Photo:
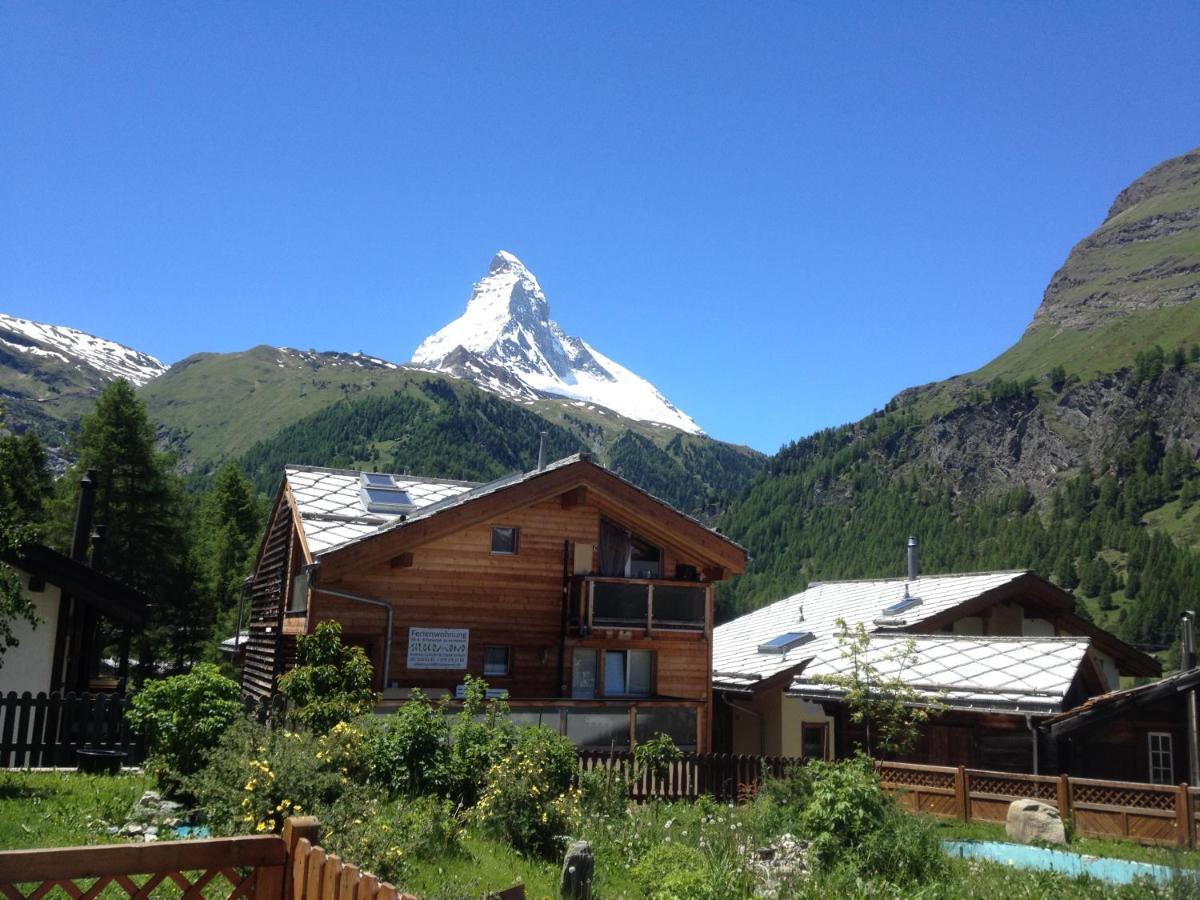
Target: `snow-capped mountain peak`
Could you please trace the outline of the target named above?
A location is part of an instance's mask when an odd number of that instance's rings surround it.
[[[569,336],[550,318],[548,302],[536,278],[515,255],[501,249],[491,260],[486,275],[475,284],[464,314],[422,342],[413,355],[412,363],[463,378],[510,399],[567,398],[583,404],[596,404],[630,418],[656,423],[693,433],[702,433],[694,421],[665,398],[653,385],[603,355],[579,338]]]
[[[77,368],[87,366],[97,371],[106,380],[125,379],[135,386],[141,386],[164,372],[168,367],[155,358],[118,343],[63,326],[45,324],[0,313],[0,349],[10,354],[20,354],[27,358],[58,362]]]

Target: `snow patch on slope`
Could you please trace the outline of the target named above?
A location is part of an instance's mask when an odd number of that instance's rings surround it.
[[[44,324],[0,313],[0,338],[6,346],[29,356],[44,357],[55,357],[68,364],[74,361],[75,366],[88,365],[110,379],[124,378],[135,386],[141,386],[164,372],[167,367],[157,359],[128,347],[68,327]]]
[[[483,388],[511,400],[529,401],[553,396],[597,404],[629,418],[665,425],[695,434],[703,433],[690,417],[672,404],[650,383],[604,355],[579,338],[569,336],[550,318],[548,302],[535,277],[514,255],[502,250],[495,255],[484,278],[475,284],[464,314],[425,340],[414,353],[411,363],[469,380]]]

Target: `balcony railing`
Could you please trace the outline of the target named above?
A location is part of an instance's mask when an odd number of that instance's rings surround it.
[[[577,580],[575,610],[575,625],[579,628],[644,629],[648,631],[705,631],[709,586],[704,584],[662,580],[633,579],[588,576]]]

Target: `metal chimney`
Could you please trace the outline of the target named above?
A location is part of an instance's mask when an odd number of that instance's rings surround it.
[[[540,471],[545,468],[545,443],[548,432],[543,430],[544,431],[539,432],[539,446],[537,464],[537,470]]]
[[[918,559],[918,543],[915,536],[910,535],[907,544],[907,581],[913,581],[917,580],[919,576]]]
[[[88,469],[80,481],[77,510],[71,547],[71,559],[87,564],[91,526],[94,509],[96,491],[98,484],[98,472],[94,469]]]
[[[1200,784],[1200,724],[1197,706],[1197,691],[1194,687],[1187,692],[1185,699],[1187,722],[1187,744],[1190,784]],[[1186,610],[1181,618],[1181,671],[1188,671],[1195,668],[1197,663],[1194,628],[1195,610]]]
[[[102,568],[106,543],[106,527],[103,525],[97,525],[92,532],[90,539],[91,541],[91,553],[90,564],[91,568],[98,570]]]

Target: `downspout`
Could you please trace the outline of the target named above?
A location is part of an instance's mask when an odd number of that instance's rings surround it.
[[[750,716],[757,720],[759,725],[758,731],[759,749],[758,755],[765,756],[765,719],[762,713],[749,708],[741,706],[732,702],[728,697],[727,692],[720,692],[722,700],[727,706],[734,710]]]
[[[311,571],[309,587],[311,592],[324,594],[385,609],[386,615],[386,632],[384,646],[382,688],[387,689],[390,673],[391,648],[393,633],[393,608],[391,603],[380,599],[316,586],[312,581],[318,572],[314,566]]]
[[[1024,717],[1027,728],[1031,735],[1032,753],[1033,773],[1035,776],[1040,774],[1039,767],[1039,750],[1038,731],[1033,722],[1031,714],[1026,713]]]
[[[1195,786],[1200,785],[1200,732],[1198,722],[1197,699],[1197,691],[1194,687],[1187,692],[1185,699],[1187,724],[1187,744],[1190,784]],[[1188,672],[1197,666],[1197,659],[1194,630],[1195,610],[1186,610],[1182,617],[1181,652],[1181,669]]]

